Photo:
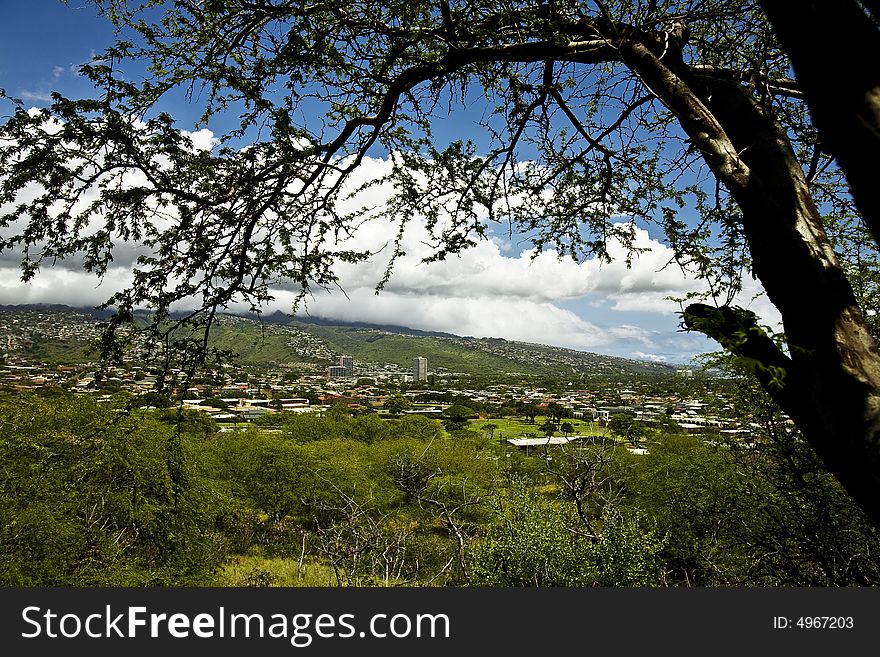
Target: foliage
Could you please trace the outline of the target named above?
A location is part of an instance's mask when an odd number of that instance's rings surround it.
[[[461,404],[453,404],[444,410],[443,413],[444,417],[448,418],[454,422],[459,423],[465,422],[467,420],[474,418],[477,414],[470,408]]]
[[[880,536],[835,479],[828,474],[807,444],[788,429],[774,437],[758,432],[753,440],[738,439],[712,449],[691,436],[673,435],[663,437],[647,456],[641,457],[627,482],[630,490],[629,503],[642,510],[667,534],[663,557],[673,582],[695,586],[753,586],[757,585],[824,586],[865,585],[878,582]]]
[[[0,487],[0,532],[2,536],[2,581],[5,586],[183,585],[200,582],[218,566],[223,554],[221,538],[214,531],[214,520],[227,504],[225,496],[208,481],[198,476],[187,462],[176,463],[175,431],[147,416],[122,414],[120,409],[101,407],[89,398],[56,395],[49,399],[31,395],[0,398],[0,459],[4,464]]]
[[[509,497],[498,500],[501,506],[490,528],[473,548],[472,569],[475,582],[487,586],[583,586],[592,584],[595,576],[595,563],[590,559],[588,542],[567,530],[568,518],[553,504],[536,496],[523,488],[513,489]]]
[[[560,499],[572,503],[580,523],[580,530],[594,537],[598,536],[597,523],[601,522],[603,514],[618,505],[628,485],[629,476],[628,469],[632,463],[626,452],[618,447],[615,441],[601,437],[552,448],[548,448],[541,454],[546,474],[557,487]]]
[[[166,395],[151,391],[149,392],[138,395],[131,400],[130,405],[135,408],[152,407],[163,409],[173,406],[172,400]]]
[[[382,420],[375,416],[286,417],[281,434],[255,427],[224,433],[205,430],[204,413],[126,408],[124,398],[110,405],[61,391],[0,397],[0,452],[4,465],[0,485],[0,526],[4,586],[232,584],[246,586],[319,585],[659,586],[875,585],[880,579],[880,535],[763,393],[745,379],[736,380],[726,399],[753,428],[751,437],[711,445],[692,435],[659,435],[647,455],[634,456],[611,440],[599,438],[530,455],[500,445],[483,431],[460,431],[446,437],[438,421],[419,416]]]
[[[172,409],[166,409],[158,414],[157,418],[162,422],[173,427],[177,431],[201,438],[210,438],[219,432],[219,424],[209,414],[193,409],[186,409],[179,407]]]
[[[629,442],[633,445],[638,445],[639,441],[645,434],[645,430],[643,424],[637,421],[634,414],[630,413],[619,413],[614,415],[609,419],[608,428],[612,434]]]
[[[721,454],[708,448],[697,438],[679,435],[661,437],[646,456],[641,457],[628,482],[631,504],[646,513],[666,535],[663,557],[674,583],[695,586],[744,585],[749,582],[750,548],[741,528],[750,524],[757,501],[741,489],[737,469],[728,464]]]
[[[499,499],[499,509],[493,522],[473,550],[473,570],[475,581],[486,586],[647,586],[662,583],[662,566],[658,556],[662,543],[653,532],[646,532],[633,521],[627,521],[609,511],[603,520],[603,532],[595,542],[572,530],[579,523],[555,502],[541,498],[522,486],[514,486],[509,495]]]
[[[546,411],[547,414],[554,424],[556,426],[558,426],[562,419],[572,417],[573,413],[571,409],[554,401],[548,404]]]
[[[299,563],[296,559],[284,558],[273,558],[246,556],[238,556],[225,564],[212,583],[213,586],[254,587],[283,586],[288,587],[326,587],[334,584],[334,574],[328,566],[312,562]]]
[[[398,415],[412,407],[412,403],[405,397],[401,395],[395,395],[387,398],[382,406],[391,414]]]
[[[519,409],[523,416],[528,417],[530,424],[534,424],[537,416],[542,414],[542,410],[536,405],[532,404],[523,404]]]
[[[753,572],[759,577],[794,585],[829,586],[872,585],[880,576],[880,532],[826,468],[814,450],[782,414],[767,394],[748,379],[740,377],[732,395],[733,405],[740,417],[748,420],[753,428],[752,440],[731,439],[721,445],[724,458],[738,470],[740,488],[744,495],[760,501],[746,540],[760,547],[763,558]]]

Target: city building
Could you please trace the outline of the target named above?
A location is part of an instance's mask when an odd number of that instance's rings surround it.
[[[327,376],[330,378],[342,378],[347,376],[347,372],[345,367],[340,365],[335,366],[329,366],[327,369]]]
[[[423,357],[417,357],[413,359],[412,366],[412,373],[413,381],[417,382],[420,381],[427,381],[427,359]]]
[[[354,377],[354,360],[352,356],[344,355],[339,358],[339,366],[344,367],[346,371],[345,376],[350,377]]]

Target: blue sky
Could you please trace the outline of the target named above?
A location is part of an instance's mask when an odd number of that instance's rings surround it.
[[[685,362],[695,355],[718,347],[701,336],[679,332],[675,304],[664,300],[702,286],[672,266],[663,268],[671,254],[654,231],[639,231],[639,243],[649,250],[628,269],[619,261],[607,266],[591,260],[580,264],[557,260],[551,252],[531,261],[527,243],[516,237],[511,242],[501,230],[473,251],[433,267],[418,263],[420,237],[417,226],[409,240],[408,259],[400,264],[386,292],[376,298],[372,290],[386,263],[377,261],[358,270],[343,270],[346,295],[318,295],[308,303],[310,313],[333,318],[390,323],[468,335],[524,340],[635,358]],[[45,106],[51,90],[74,96],[87,93],[89,88],[76,73],[76,67],[113,42],[113,28],[81,0],[71,0],[68,8],[55,0],[0,0],[0,86],[32,107]],[[114,285],[126,281],[125,258],[118,259],[119,268],[100,286],[70,265],[43,271],[34,283],[25,287],[15,281],[14,260],[6,253],[0,260],[0,303],[50,302],[94,305],[106,299]],[[163,108],[179,119],[181,129],[194,130],[192,122],[198,112],[179,101],[171,101]],[[362,232],[358,237],[371,245],[381,243],[386,227],[377,226]],[[388,162],[380,156],[366,162],[364,175],[381,172]],[[279,288],[275,307],[287,312],[292,294]],[[764,301],[752,307],[772,322],[774,313]],[[450,126],[466,131],[467,114]],[[204,130],[200,135],[207,146],[212,135]],[[743,295],[746,300],[760,290],[751,288]],[[373,202],[382,203],[380,191]],[[0,113],[8,112],[8,106],[0,106]]]
[[[112,43],[113,31],[109,23],[97,19],[93,6],[74,0],[66,7],[57,0],[0,0],[1,19],[0,24],[0,85],[10,94],[21,98],[27,102],[38,102],[55,88],[70,94],[85,87],[75,74],[75,67],[89,60],[92,54]]]

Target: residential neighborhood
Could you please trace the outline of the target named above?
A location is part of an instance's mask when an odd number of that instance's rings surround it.
[[[173,368],[164,373],[165,379],[177,381],[181,405],[205,412],[221,423],[245,423],[277,412],[322,413],[337,404],[356,412],[388,413],[385,404],[390,397],[401,396],[411,404],[405,412],[440,417],[454,403],[464,402],[475,409],[474,420],[488,420],[502,413],[521,414],[524,406],[533,406],[541,416],[552,403],[564,407],[567,417],[605,427],[617,414],[631,414],[637,422],[673,424],[684,433],[745,432],[725,410],[724,388],[711,378],[700,384],[691,370],[677,371],[670,368],[665,377],[593,376],[587,386],[582,378],[573,382],[562,366],[556,379],[535,383],[512,376],[480,377],[436,367],[429,359],[415,352],[401,358],[411,366],[386,362],[361,362],[350,354],[338,353],[318,336],[294,327],[272,326],[273,334],[283,337],[289,359],[258,364],[225,363],[211,380],[204,377],[189,381],[184,371]],[[157,389],[159,372],[136,359],[142,337],[132,330],[132,348],[119,365],[102,368],[87,349],[100,335],[99,323],[84,313],[47,310],[8,310],[0,313],[0,385],[4,390],[19,392],[54,386],[109,400],[115,394],[145,395]],[[533,348],[504,341],[469,340],[477,354],[509,354],[510,347],[531,357]],[[255,332],[253,320],[223,315],[223,326]],[[540,433],[538,426],[527,436],[506,436],[515,439],[533,438]],[[578,363],[569,356],[568,365]]]

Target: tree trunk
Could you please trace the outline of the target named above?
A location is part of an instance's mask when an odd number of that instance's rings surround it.
[[[732,103],[723,109],[724,95],[715,94],[716,115],[725,112],[733,142],[752,172],[747,187],[731,190],[743,210],[744,228],[752,255],[754,271],[783,318],[790,365],[785,370],[782,387],[769,385],[769,389],[833,472],[880,527],[880,354],[869,332],[850,285],[835,256],[810,195],[801,168],[781,128],[775,126],[775,140],[769,129],[762,134],[748,123],[768,121],[754,110],[751,118]],[[739,88],[736,94],[746,96]]]
[[[854,199],[875,240],[880,243],[880,106],[880,34],[875,23],[854,0],[761,0],[761,4],[790,59],[825,151],[833,155],[846,175]]]
[[[741,311],[692,306],[685,315],[686,324],[711,336],[735,354],[760,361],[759,379],[874,523],[880,527],[880,353],[867,328],[850,285],[837,260],[810,195],[801,167],[782,128],[763,111],[739,83],[692,76],[680,61],[661,61],[648,45],[635,42],[621,48],[626,62],[677,116],[681,124],[716,175],[724,183],[743,211],[743,230],[753,258],[753,270],[784,319],[788,354],[784,353]]]

